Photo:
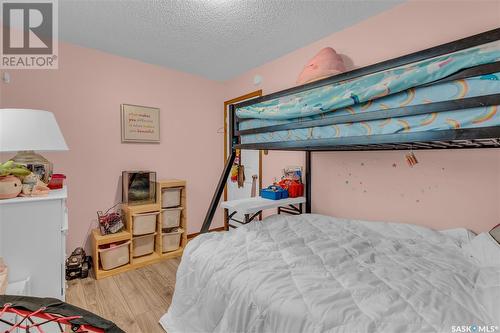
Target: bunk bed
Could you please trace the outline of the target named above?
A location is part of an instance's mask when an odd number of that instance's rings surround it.
[[[229,106],[230,154],[218,183],[200,232],[208,232],[236,154],[237,149],[306,151],[305,181],[306,212],[311,213],[311,151],[347,151],[493,148],[500,147],[500,68],[500,28],[493,30],[327,78],[260,97]],[[339,91],[345,95],[342,99],[336,95]],[[335,103],[323,103],[327,100],[335,99]],[[428,94],[435,97],[430,101]]]
[[[500,148],[500,28],[470,37],[230,106],[229,113],[230,154],[218,183],[199,236],[192,240],[186,249],[179,267],[172,305],[159,322],[169,332],[207,331],[219,332],[439,332],[466,329],[473,330],[500,327],[500,313],[498,308],[500,263],[486,268],[462,251],[464,245],[471,245],[465,228],[461,237],[410,224],[356,221],[311,214],[293,216],[275,215],[230,232],[207,234],[238,149],[306,151],[306,212],[311,213],[311,154],[315,151],[342,151]],[[500,244],[495,244],[493,257],[500,258]]]

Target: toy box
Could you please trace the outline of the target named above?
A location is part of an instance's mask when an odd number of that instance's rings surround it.
[[[280,187],[288,191],[289,197],[292,198],[303,196],[304,190],[304,184],[301,183],[295,180],[293,180],[285,178],[281,180],[278,184]]]
[[[264,198],[274,200],[278,200],[288,198],[288,191],[278,186],[273,185],[261,190],[261,197]]]
[[[291,183],[288,187],[289,197],[291,198],[300,197],[304,195],[304,185],[305,184],[293,182],[295,183]]]

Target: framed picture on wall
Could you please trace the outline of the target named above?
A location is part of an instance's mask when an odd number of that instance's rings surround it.
[[[160,143],[160,109],[151,107],[142,106],[127,104],[121,104],[121,136],[122,142],[149,143]]]

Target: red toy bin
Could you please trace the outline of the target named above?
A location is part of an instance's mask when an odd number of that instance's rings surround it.
[[[66,176],[63,174],[53,174],[49,182],[48,187],[52,190],[58,189],[62,189],[64,184],[64,179],[66,179]]]
[[[300,183],[294,183],[296,182],[292,183],[288,186],[289,197],[292,198],[299,197],[303,196],[304,190],[304,184]]]

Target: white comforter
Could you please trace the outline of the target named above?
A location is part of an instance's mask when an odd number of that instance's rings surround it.
[[[262,222],[255,222],[231,232],[205,234],[197,237],[188,244],[177,273],[177,281],[172,303],[168,311],[161,319],[161,323],[168,332],[371,332],[451,332],[459,326],[500,326],[500,268],[482,268],[464,255],[456,241],[442,233],[414,225],[374,222],[353,221],[318,215],[282,216],[269,217]]]

